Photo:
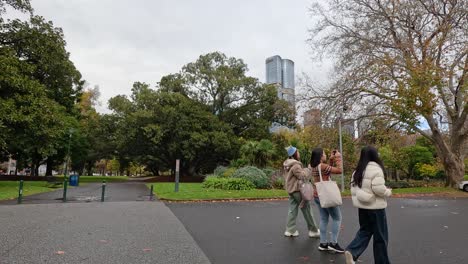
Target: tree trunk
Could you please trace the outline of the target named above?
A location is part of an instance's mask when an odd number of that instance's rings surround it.
[[[35,165],[34,176],[39,176],[39,166],[41,165],[37,164]]]
[[[50,157],[47,159],[46,166],[46,172],[45,176],[52,176],[53,168],[53,162],[51,158]]]
[[[458,157],[450,153],[447,153],[443,159],[442,159],[445,172],[447,177],[446,180],[446,186],[456,187],[457,183],[458,183],[463,180],[465,168],[464,163],[462,157]]]
[[[446,186],[456,187],[456,184],[463,180],[465,167],[464,162],[464,151],[465,142],[457,142],[456,138],[460,138],[452,135],[451,141],[452,139],[451,146],[447,144],[438,130],[432,130],[433,134],[432,139],[434,140],[438,156],[440,157],[446,174]]]

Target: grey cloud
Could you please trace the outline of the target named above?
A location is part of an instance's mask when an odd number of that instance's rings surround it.
[[[244,59],[250,70],[249,74],[264,81],[265,75],[265,58],[277,54],[295,61],[296,75],[306,71],[314,76],[314,71],[320,69],[309,58],[309,48],[306,43],[307,29],[311,22],[307,11],[310,1],[302,0],[287,1],[283,0],[249,0],[231,1],[209,0],[143,0],[137,1],[123,0],[32,0],[36,13],[53,21],[55,25],[63,28],[72,59],[90,85],[100,85],[102,106],[99,110],[105,111],[108,99],[118,94],[129,94],[133,81],[144,81],[155,85],[162,76],[179,71],[183,65],[196,59],[199,55],[214,51],[220,51],[232,56]],[[316,78],[323,78],[323,73],[319,73]]]

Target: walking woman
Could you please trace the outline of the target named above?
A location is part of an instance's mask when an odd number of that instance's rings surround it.
[[[347,264],[354,264],[367,247],[372,235],[373,237],[373,242],[374,262],[380,264],[390,264],[387,250],[388,240],[388,232],[385,209],[387,206],[386,198],[391,196],[391,190],[385,186],[384,171],[384,166],[378,155],[377,149],[368,145],[362,149],[359,161],[351,182],[351,192],[353,205],[358,208],[360,228],[352,242],[346,248],[345,256]]]
[[[298,214],[299,206],[303,200],[299,188],[299,181],[307,179],[307,174],[300,161],[300,154],[296,147],[291,146],[287,148],[288,158],[283,164],[284,168],[286,172],[285,177],[285,188],[289,195],[289,205],[286,229],[284,235],[288,237],[295,237],[299,235],[296,225],[296,219]],[[319,237],[319,233],[313,217],[309,201],[304,201],[302,205],[301,210],[307,224],[309,237]]]
[[[320,243],[318,249],[321,251],[331,251],[339,253],[343,253],[345,251],[338,245],[338,237],[341,225],[341,213],[340,206],[325,208],[321,208],[320,201],[315,187],[314,189],[314,200],[319,209],[320,215]],[[316,148],[312,151],[310,163],[310,172],[313,177],[314,183],[320,182],[320,176],[319,169],[321,173],[323,181],[329,181],[332,173],[334,174],[338,174],[342,172],[342,167],[341,154],[335,150],[330,156],[329,162],[327,165],[327,157],[322,148]],[[327,229],[330,217],[332,219],[331,230],[331,236],[329,240],[327,237]],[[336,166],[333,166],[335,162]]]

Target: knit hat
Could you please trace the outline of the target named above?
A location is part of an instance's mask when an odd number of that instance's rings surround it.
[[[288,156],[289,157],[293,156],[297,150],[297,148],[293,146],[290,146],[286,148]]]

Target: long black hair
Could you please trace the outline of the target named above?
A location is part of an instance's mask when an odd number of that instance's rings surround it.
[[[312,150],[310,162],[311,167],[315,168],[316,167],[321,163],[321,159],[323,154],[323,149],[321,148],[316,148]]]
[[[384,166],[380,158],[379,158],[377,149],[371,146],[366,146],[361,149],[360,159],[359,160],[356,168],[354,174],[352,183],[358,185],[360,189],[361,188],[364,174],[364,172],[369,162],[376,162],[382,169],[385,172]]]

